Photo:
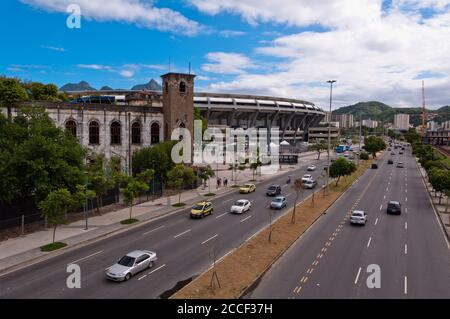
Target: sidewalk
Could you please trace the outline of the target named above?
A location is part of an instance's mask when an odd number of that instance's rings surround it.
[[[139,222],[131,225],[123,225],[119,222],[129,217],[129,207],[97,216],[88,219],[88,229],[85,231],[85,219],[57,227],[55,241],[61,241],[67,244],[67,248],[48,253],[41,252],[40,247],[51,242],[53,232],[51,228],[0,242],[0,272],[16,265],[52,254],[53,255],[72,247],[81,245],[123,230],[128,229],[167,214],[190,206],[199,200],[212,199],[233,191],[232,171],[228,170],[228,166],[222,165],[219,169],[218,175],[222,180],[225,176],[228,180],[228,187],[221,187],[217,188],[216,177],[210,179],[211,191],[217,195],[209,198],[203,195],[209,192],[209,187],[201,186],[197,189],[186,191],[181,194],[181,202],[187,203],[185,207],[177,208],[171,206],[178,202],[178,195],[160,198],[153,201],[148,201],[134,206],[132,217],[139,219]],[[297,165],[285,165],[274,175],[254,175],[257,183],[273,176],[297,169],[300,165],[304,165],[306,161],[316,160],[316,154],[308,152],[302,156]],[[236,170],[236,184],[241,185],[253,179],[253,172],[250,168],[243,171]]]
[[[445,231],[447,237],[450,241],[450,207],[446,212],[446,204],[448,199],[444,194],[441,199],[441,203],[439,203],[439,198],[434,191],[432,186],[429,182],[425,169],[418,163],[417,164],[418,166],[424,181],[426,185],[427,190],[433,203],[433,205],[437,213]]]

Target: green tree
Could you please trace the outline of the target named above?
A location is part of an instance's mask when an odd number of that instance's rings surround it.
[[[346,176],[352,174],[357,169],[356,165],[352,162],[350,162],[343,158],[338,158],[330,164],[330,177],[335,178],[337,178],[336,182],[336,186],[337,186],[339,181],[342,176]]]
[[[45,84],[38,82],[28,82],[23,84],[24,89],[26,90],[30,99],[38,101],[61,101],[58,95],[58,91],[57,87],[53,84]]]
[[[97,208],[96,209],[98,214],[100,214],[100,207],[103,207],[102,201],[102,197],[107,194],[110,189],[114,186],[114,182],[111,176],[104,174],[103,171],[97,171],[89,173],[88,178],[89,186],[93,191],[95,195],[96,203]]]
[[[320,160],[320,156],[323,151],[327,150],[327,144],[324,140],[320,140],[320,142],[318,143],[316,143],[310,146],[310,149],[317,152],[317,160]]]
[[[126,186],[120,189],[124,197],[124,201],[130,208],[130,212],[129,219],[131,222],[132,218],[132,209],[134,204],[134,200],[139,196],[141,195],[149,189],[149,185],[146,183],[136,178],[131,178],[128,182]]]
[[[191,183],[195,180],[195,175],[192,168],[184,166],[183,164],[177,164],[167,173],[168,179],[168,186],[178,190],[179,199],[178,204],[181,205],[181,197],[182,189],[183,185]]]
[[[20,108],[17,116],[12,119],[6,119],[0,114],[0,177],[0,201],[10,203],[33,195],[38,203],[52,191],[61,188],[67,188],[70,192],[75,192],[75,186],[84,182],[84,164],[85,151],[80,145],[77,140],[63,129],[56,127],[43,108],[32,107],[28,108]]]
[[[147,169],[155,169],[156,177],[163,180],[167,180],[167,172],[174,167],[174,163],[171,159],[171,152],[172,148],[178,141],[166,141],[157,144],[151,147],[147,147],[136,151],[133,155],[132,162],[133,174],[137,174]],[[155,165],[153,166],[153,161]]]
[[[360,155],[360,159],[363,160],[369,160],[369,156],[368,153],[364,152],[361,152]]]
[[[208,166],[200,167],[199,166],[198,172],[198,176],[206,186],[206,181],[209,181],[208,185],[209,187],[209,193],[211,193],[211,183],[210,179],[215,176],[215,172],[214,171],[209,164]]]
[[[8,118],[12,118],[12,111],[11,111],[13,107],[17,107],[18,103],[29,98],[25,90],[21,84],[19,80],[11,78],[0,77],[0,107],[4,107],[7,108],[7,112]]]
[[[369,136],[365,138],[364,143],[364,147],[363,147],[367,152],[371,153],[373,158],[376,158],[376,153],[386,148],[386,145],[383,139],[379,137],[373,136]]]
[[[204,117],[202,116],[199,108],[195,107],[194,108],[194,120],[201,120],[202,122],[202,134],[204,133],[208,126],[208,120]]]
[[[42,213],[42,216],[46,218],[47,221],[52,224],[53,228],[53,232],[52,243],[55,243],[55,238],[56,230],[57,226],[63,224],[67,222],[67,213],[76,207],[77,201],[71,194],[68,189],[63,188],[51,191],[45,199],[39,202],[38,206]]]
[[[430,170],[429,175],[429,179],[432,186],[434,190],[440,193],[439,198],[439,204],[441,204],[441,200],[444,192],[448,191],[450,188],[450,171],[448,170],[434,168]]]

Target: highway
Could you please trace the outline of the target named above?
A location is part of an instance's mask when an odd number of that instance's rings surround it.
[[[255,289],[247,294],[245,298],[281,298],[285,299],[320,298],[450,298],[450,248],[432,207],[414,159],[408,149],[401,156],[396,149],[397,156],[386,152],[378,160],[379,168],[369,170],[302,236],[288,250],[268,271]],[[366,226],[353,226],[349,224],[349,213],[354,209],[367,211],[368,219]],[[380,288],[369,288],[366,283],[373,270],[368,268],[369,265],[378,265],[380,272]],[[385,210],[389,200],[396,200],[402,203],[402,215],[388,215]],[[405,162],[405,168],[396,168],[397,161]],[[387,159],[394,158],[394,165],[387,164]]]
[[[306,165],[313,161],[317,166],[317,170],[311,173],[314,177],[320,175],[327,157],[323,157],[321,161],[311,160],[295,172],[282,171],[271,179],[266,177],[264,182],[258,184],[256,192],[249,194],[239,194],[238,190],[216,199],[212,199],[214,206],[214,214],[199,220],[189,219],[190,208],[182,210],[133,229],[87,245],[7,274],[0,278],[0,298],[163,298],[168,296],[177,283],[190,280],[210,267],[213,261],[213,250],[218,260],[257,232],[269,224],[268,206],[272,198],[265,196],[265,189],[273,183],[282,185],[283,193],[288,198],[288,207],[280,211],[272,211],[275,218],[293,206],[294,192],[291,185],[286,184],[287,176],[300,177],[306,173]],[[116,283],[106,279],[104,271],[125,254],[136,249],[145,249],[155,251],[159,259],[153,268],[142,272],[126,282]],[[81,268],[81,288],[68,289],[65,281],[69,275],[66,271],[67,264],[77,263]],[[233,201],[241,198],[249,199],[252,203],[252,209],[241,216],[228,213]]]

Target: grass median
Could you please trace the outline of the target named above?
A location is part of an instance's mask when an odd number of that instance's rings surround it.
[[[215,268],[220,287],[216,284],[214,290],[211,286],[213,275],[213,269],[209,270],[170,297],[176,299],[220,298],[229,299],[238,298],[293,244],[316,219],[325,212],[354,181],[365,172],[372,162],[373,161],[361,161],[361,165],[355,173],[341,180],[337,186],[333,181],[330,185],[328,194],[324,196],[322,191],[316,193],[314,197],[309,198],[296,206],[296,221],[294,225],[291,221],[293,208],[272,224],[271,242],[268,241],[270,231],[268,227],[246,242],[218,263]],[[269,213],[267,219],[269,225]]]

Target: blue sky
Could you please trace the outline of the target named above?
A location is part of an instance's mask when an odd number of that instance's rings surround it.
[[[218,0],[111,0],[107,1],[91,0],[5,0],[0,5],[4,14],[0,20],[0,26],[3,30],[0,54],[0,74],[59,85],[84,80],[96,88],[106,85],[116,88],[127,88],[156,79],[169,70],[169,58],[173,71],[187,72],[190,61],[193,73],[198,75],[196,83],[197,90],[275,95],[306,99],[320,105],[326,104],[328,92],[327,79],[337,79],[335,94],[336,107],[366,100],[378,100],[397,106],[419,106],[420,80],[424,78],[431,93],[430,103],[437,106],[448,104],[449,66],[450,49],[438,44],[448,40],[450,29],[449,1],[441,0],[334,0],[281,0],[275,1],[235,0],[222,1]],[[64,9],[71,3],[79,4],[81,9],[81,29],[69,29],[66,25],[67,14]]]

